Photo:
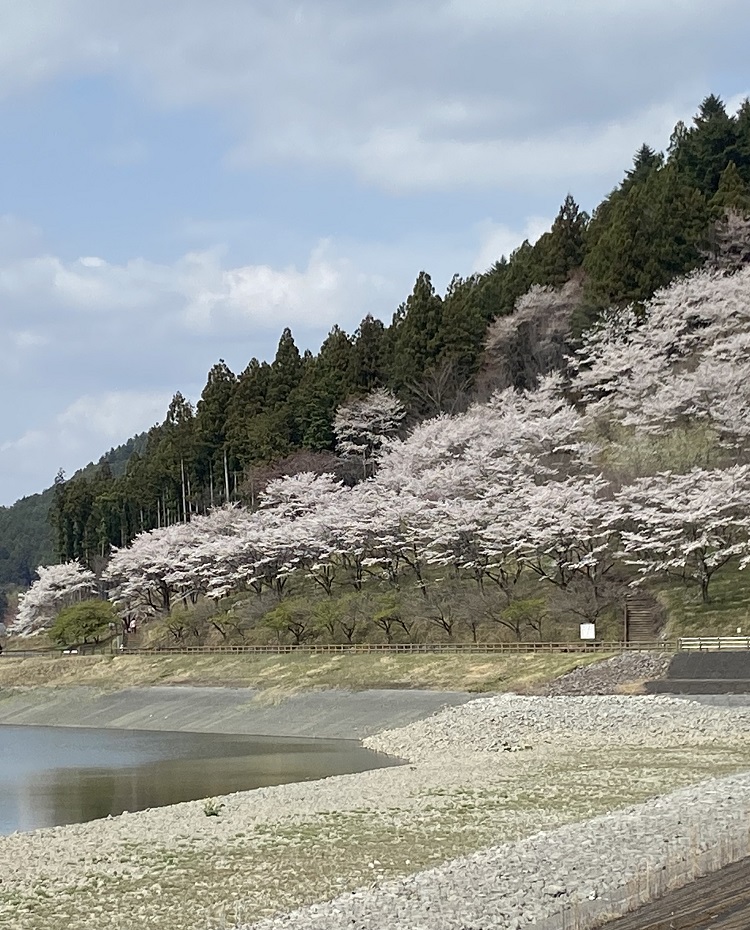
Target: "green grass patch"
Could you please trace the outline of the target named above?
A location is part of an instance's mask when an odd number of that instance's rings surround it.
[[[701,636],[737,635],[738,627],[743,635],[750,635],[750,570],[741,571],[735,564],[730,564],[715,574],[709,588],[710,601],[703,603],[697,586],[675,582],[661,589],[657,595],[667,608],[668,616],[666,631],[667,639],[676,639],[682,636]]]

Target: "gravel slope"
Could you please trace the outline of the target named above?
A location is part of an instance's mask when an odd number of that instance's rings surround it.
[[[624,914],[631,903],[626,894],[681,885],[706,868],[714,868],[750,852],[750,774],[712,780],[630,807],[511,843],[504,843],[432,869],[252,925],[254,930],[378,930],[518,930],[529,925],[559,930],[565,911],[566,926],[593,927],[607,916]],[[732,740],[746,745],[750,734],[750,712],[732,713],[673,698],[613,697],[544,698],[507,695],[476,701],[398,730],[386,731],[364,741],[370,748],[401,755],[424,764],[469,753],[526,752],[535,757],[555,753],[555,747],[570,741],[579,753],[621,746],[699,749],[724,742],[730,731]]]
[[[601,695],[618,693],[623,687],[642,684],[643,682],[666,677],[673,658],[672,653],[652,652],[630,652],[618,655],[606,660],[575,669],[571,672],[562,676],[535,690],[534,693],[545,696]]]
[[[750,811],[750,779],[738,774],[750,768],[750,707],[715,707],[668,697],[537,697],[507,695],[479,699],[365,740],[369,747],[411,760],[404,766],[227,796],[220,817],[206,817],[202,801],[136,813],[108,820],[0,838],[0,925],[20,930],[191,930],[245,926],[279,913],[264,928],[294,927],[488,930],[528,925],[527,916],[545,914],[607,892],[607,882],[622,881],[645,861],[655,870],[667,849],[687,855],[697,843],[709,844]],[[704,782],[698,793],[677,795],[641,808],[641,802],[687,788]],[[300,912],[293,909],[328,901]]]
[[[361,890],[322,905],[314,905],[282,917],[253,924],[253,930],[377,930],[520,930],[531,925],[540,930],[598,927],[601,921],[627,913],[633,886],[648,895],[648,885],[665,893],[674,879],[676,888],[701,874],[700,861],[696,872],[689,871],[700,850],[712,850],[730,837],[737,844],[726,862],[748,852],[747,820],[750,809],[750,776],[717,779],[696,788],[689,788],[635,807],[549,832],[541,832],[518,843],[504,844],[370,890]],[[714,866],[727,863],[707,857]]]

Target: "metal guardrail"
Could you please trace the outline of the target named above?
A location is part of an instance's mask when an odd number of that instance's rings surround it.
[[[684,651],[718,651],[722,650],[731,651],[739,651],[750,650],[750,636],[719,636],[717,637],[683,637],[678,640],[678,649]]]

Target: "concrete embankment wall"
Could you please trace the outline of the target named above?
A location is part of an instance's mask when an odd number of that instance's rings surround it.
[[[465,703],[474,696],[463,692],[395,690],[374,690],[355,692],[332,690],[299,693],[274,702],[263,692],[250,689],[170,686],[135,688],[111,692],[86,687],[46,688],[0,692],[0,724],[95,727],[278,736],[359,739],[386,728],[403,726],[436,712],[445,706]]]
[[[682,652],[678,653],[672,658],[665,678],[647,683],[646,690],[651,693],[666,693],[691,695],[710,694],[750,694],[750,650],[722,651]]]

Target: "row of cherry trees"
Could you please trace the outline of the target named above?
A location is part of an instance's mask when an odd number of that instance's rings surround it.
[[[647,300],[667,282],[709,260],[724,268],[750,261],[750,100],[731,115],[713,94],[703,101],[691,125],[676,125],[666,156],[642,145],[620,182],[588,217],[568,194],[551,226],[533,245],[528,240],[482,274],[453,278],[441,297],[426,272],[420,272],[411,291],[387,324],[368,315],[352,335],[334,326],[316,354],[300,352],[289,329],[283,331],[273,361],[253,360],[237,375],[222,360],[212,367],[196,407],[176,392],[162,422],[140,438],[123,474],[118,466],[57,481],[52,501],[56,556],[96,565],[112,545],[127,545],[138,532],[183,520],[228,501],[254,502],[256,471],[296,453],[332,453],[335,409],[349,398],[384,386],[396,393],[414,419],[465,409],[471,399],[485,399],[496,386],[531,387],[538,374],[560,366],[571,334],[583,332],[607,305]],[[8,580],[26,581],[32,568],[0,520],[0,547],[14,550],[5,571]],[[517,302],[531,287],[567,285],[567,294],[552,300],[548,312],[535,312]],[[32,540],[32,552],[39,553],[44,528],[29,521],[26,507],[19,536]]]
[[[669,573],[694,582],[706,600],[714,574],[730,561],[750,563],[750,466],[747,460],[750,419],[750,268],[730,275],[704,271],[672,284],[644,307],[610,312],[585,338],[571,365],[571,379],[548,375],[534,391],[506,390],[458,415],[444,415],[422,422],[403,439],[395,438],[404,410],[384,389],[339,410],[335,424],[340,451],[362,462],[362,481],[350,488],[330,474],[304,473],[271,481],[255,510],[225,506],[187,522],[145,532],[114,553],[101,579],[124,618],[144,618],[205,597],[219,601],[237,592],[252,592],[282,601],[303,584],[328,597],[376,583],[394,590],[410,589],[425,598],[457,577],[480,592],[491,590],[507,620],[522,581],[534,580],[574,597],[569,601],[580,618],[595,619],[612,601],[614,579],[622,585]],[[611,465],[616,447],[645,435],[654,443],[678,429],[710,434],[715,460],[712,467],[687,466],[624,479]],[[21,600],[17,629],[26,632],[47,624],[64,600],[94,590],[95,578],[74,562],[40,569],[40,579]]]

